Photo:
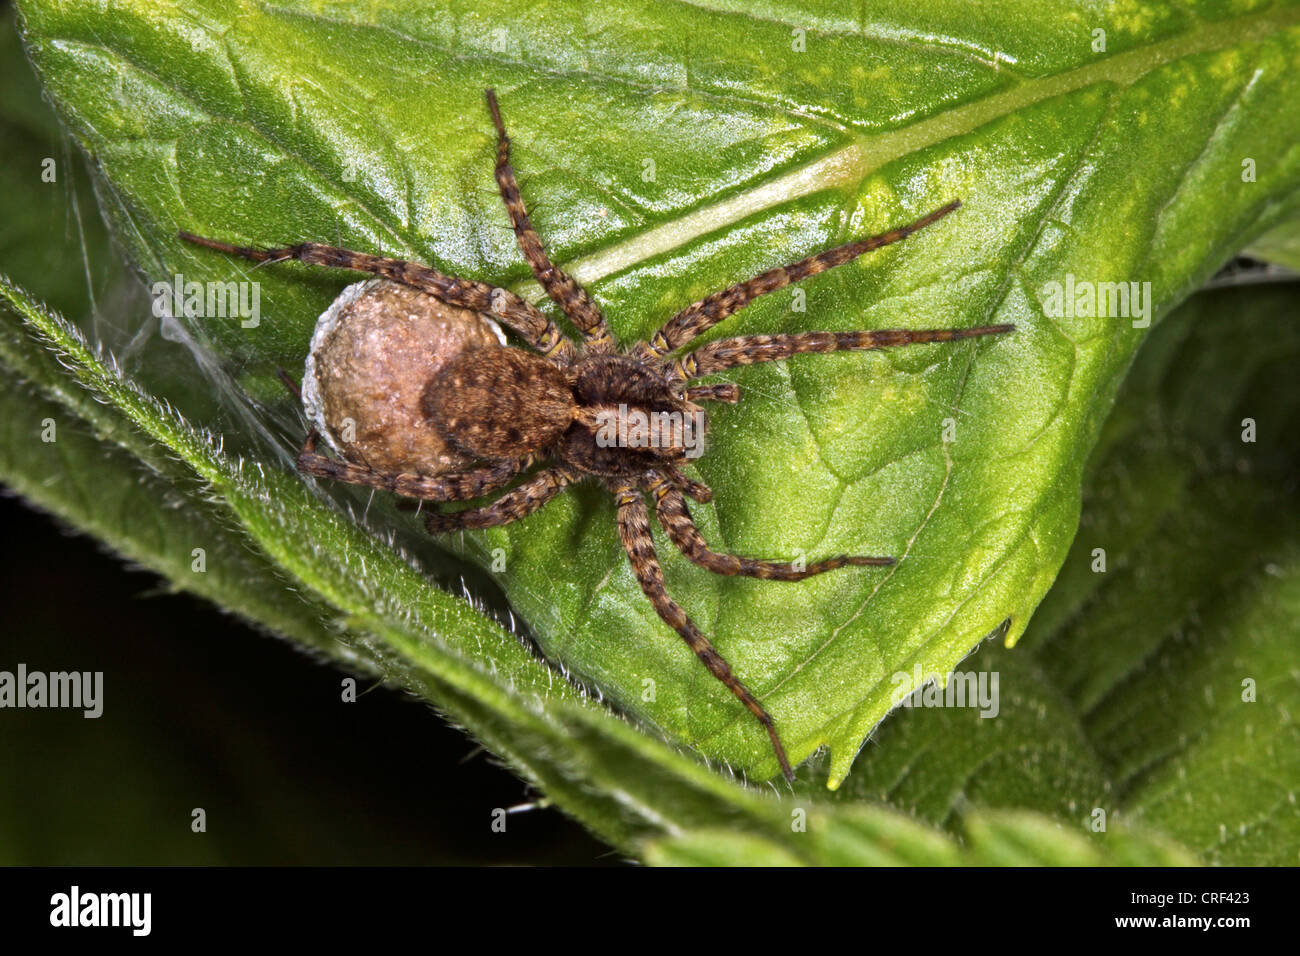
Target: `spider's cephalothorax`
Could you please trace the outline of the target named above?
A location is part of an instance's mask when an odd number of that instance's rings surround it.
[[[703,408],[685,399],[669,381],[639,360],[619,355],[589,354],[562,368],[532,353],[510,347],[462,351],[430,379],[424,391],[422,406],[430,426],[461,452],[481,460],[510,459],[541,453],[558,465],[568,465],[577,472],[635,481],[649,470],[659,467],[675,471],[695,449],[696,430],[703,430]]]
[[[698,380],[743,365],[782,360],[801,353],[869,350],[920,343],[943,342],[1012,331],[1011,324],[958,329],[892,330],[755,335],[717,340],[681,354],[693,340],[758,297],[905,238],[960,207],[956,200],[901,228],[841,245],[721,290],[683,309],[648,340],[620,352],[601,311],[578,284],[550,261],[527,216],[509,159],[509,143],[492,90],[487,100],[497,132],[496,178],[521,250],[540,284],[582,336],[576,346],[537,307],[504,288],[444,274],[426,266],[313,243],[268,249],[241,247],[183,232],[182,239],[261,262],[287,259],[372,273],[391,281],[352,302],[342,340],[400,352],[405,360],[365,354],[366,345],[343,348],[339,358],[314,351],[307,368],[306,405],[340,458],[317,452],[318,431],[311,431],[297,464],[307,474],[378,488],[427,502],[461,502],[494,493],[527,476],[484,506],[428,515],[425,522],[432,533],[505,524],[531,514],[571,483],[588,478],[602,482],[617,500],[619,534],[641,588],[661,617],[764,726],[781,770],[792,779],[790,764],[771,716],[666,590],[649,523],[646,495],[653,496],[656,517],[669,538],[691,561],[715,573],[793,582],[846,565],[892,565],[887,557],[841,556],[807,564],[758,560],[712,551],[690,517],[685,498],[708,502],[713,492],[681,471],[701,451],[705,420],[701,402],[736,403],[741,391],[731,383],[697,384]],[[416,320],[426,319],[371,296],[404,296],[391,283],[423,292],[440,346],[434,355],[405,343]],[[532,350],[504,346],[477,326],[498,318]],[[351,408],[347,424],[360,439],[340,440],[338,414],[329,409]]]

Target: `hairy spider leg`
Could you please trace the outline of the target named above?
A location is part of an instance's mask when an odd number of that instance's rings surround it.
[[[618,503],[618,523],[620,538],[642,590],[662,620],[677,632],[708,670],[732,692],[760,722],[767,732],[782,772],[793,783],[794,775],[772,718],[742,681],[734,675],[729,665],[683,610],[668,594],[661,566],[658,561],[642,491],[633,483],[613,483],[611,487]]]
[[[671,374],[683,380],[690,380],[714,374],[738,366],[785,360],[797,354],[873,350],[924,343],[945,342],[1014,331],[1014,324],[1000,324],[963,329],[891,330],[832,332],[827,331],[768,335],[753,335],[713,341],[673,362]]]
[[[520,250],[536,278],[546,293],[561,309],[583,335],[585,351],[612,353],[615,347],[605,316],[579,284],[550,260],[540,239],[529,219],[510,160],[510,140],[506,132],[494,90],[487,89],[486,97],[498,138],[498,146],[495,173],[501,196],[511,220]]]
[[[837,556],[806,564],[803,569],[798,569],[793,563],[754,559],[714,551],[709,548],[690,514],[682,493],[665,480],[656,478],[646,488],[655,495],[657,518],[670,540],[690,561],[716,574],[727,576],[745,576],[776,581],[797,581],[847,566],[889,566],[896,563],[894,558],[878,556]]]
[[[296,462],[299,471],[305,474],[388,491],[405,497],[437,502],[469,500],[502,488],[512,480],[526,464],[528,459],[507,460],[460,472],[434,476],[381,472],[366,466],[331,458],[316,451],[320,433],[313,430],[308,436]]]
[[[961,206],[960,200],[954,200],[913,222],[881,234],[849,242],[818,253],[796,262],[769,270],[749,279],[713,293],[683,309],[670,319],[640,347],[644,355],[662,357],[683,346],[761,296],[783,288],[793,283],[852,261],[867,252],[902,240],[942,218]]]
[[[574,476],[559,468],[549,468],[538,472],[516,487],[504,493],[488,505],[454,512],[429,514],[424,521],[430,534],[442,534],[460,530],[488,528],[510,523],[532,514],[552,499],[572,481]]]
[[[534,306],[514,293],[484,282],[446,275],[430,267],[409,261],[382,257],[312,242],[273,248],[242,247],[182,231],[177,234],[182,240],[227,254],[261,262],[296,260],[310,265],[346,269],[378,275],[420,290],[448,304],[495,316],[524,339],[532,348],[561,365],[569,364],[577,357],[577,350],[560,332],[557,326]]]
[[[657,471],[663,475],[673,486],[689,495],[692,499],[702,504],[711,502],[714,496],[712,490],[704,483],[693,480],[671,462],[663,461],[657,465]]]

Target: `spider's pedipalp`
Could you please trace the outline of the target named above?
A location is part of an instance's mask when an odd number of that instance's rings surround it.
[[[785,360],[797,354],[876,350],[907,345],[952,341],[1014,331],[1015,325],[1002,324],[961,329],[908,330],[904,329],[838,332],[813,332],[771,335],[754,335],[714,341],[688,354],[672,364],[672,373],[682,380],[689,380],[707,376],[738,366]]]
[[[426,527],[430,534],[440,534],[460,530],[489,528],[510,523],[535,512],[557,495],[570,482],[571,477],[561,469],[551,468],[539,472],[485,506],[447,513],[433,513],[426,516]]]
[[[553,322],[530,303],[509,291],[483,282],[445,275],[437,270],[411,261],[383,257],[313,242],[274,248],[243,247],[181,231],[177,235],[185,241],[224,253],[260,262],[296,260],[310,265],[345,269],[378,275],[425,292],[448,304],[495,316],[518,334],[534,349],[561,365],[569,364],[577,357],[576,349],[560,332]]]
[[[656,517],[671,541],[689,560],[711,572],[726,576],[745,576],[768,580],[797,581],[846,566],[890,566],[896,562],[893,557],[861,556],[838,556],[807,564],[801,568],[795,562],[779,562],[748,558],[714,551],[709,548],[690,514],[681,492],[666,483],[651,489],[656,496]]]
[[[793,783],[794,775],[772,718],[740,679],[735,676],[727,662],[667,592],[662,569],[658,561],[642,491],[632,483],[611,485],[618,503],[618,522],[620,538],[642,590],[662,620],[678,633],[708,670],[732,692],[760,722],[766,731],[784,776]]]
[[[664,461],[657,464],[657,474],[652,472],[647,485],[648,490],[652,490],[657,482],[665,482],[683,492],[697,502],[705,505],[714,499],[713,491],[706,484],[693,480],[671,462]]]
[[[495,176],[522,254],[545,292],[562,310],[583,335],[585,350],[590,352],[611,353],[615,347],[604,315],[578,283],[551,261],[528,216],[510,160],[510,140],[506,132],[494,90],[487,89],[486,97],[498,138],[498,145]]]
[[[867,252],[902,240],[942,218],[961,206],[960,200],[954,200],[913,222],[884,233],[849,242],[813,255],[794,263],[769,270],[745,281],[713,293],[687,307],[676,314],[639,349],[642,355],[663,357],[685,345],[756,299],[804,279],[852,261]]]
[[[712,401],[728,404],[737,404],[741,398],[741,391],[739,386],[733,383],[718,383],[714,384],[692,386],[686,389],[684,394],[687,401],[695,402]]]
[[[502,488],[512,480],[526,464],[527,459],[506,460],[460,472],[431,476],[377,471],[367,466],[328,457],[316,451],[320,433],[311,431],[297,459],[298,470],[305,474],[388,491],[405,497],[428,501],[459,501],[472,499]]]

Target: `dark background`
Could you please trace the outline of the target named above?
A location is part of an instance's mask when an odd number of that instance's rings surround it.
[[[0,670],[104,670],[103,716],[87,720],[79,710],[0,710],[0,864],[616,864],[620,858],[555,809],[510,813],[505,834],[491,832],[491,810],[530,802],[526,786],[418,700],[360,679],[356,703],[341,701],[343,672],[313,661],[284,641],[258,633],[199,599],[172,592],[151,572],[132,570],[86,537],[69,533],[6,492],[0,499],[0,517],[8,545],[0,555]],[[191,832],[191,811],[206,809],[207,833]]]

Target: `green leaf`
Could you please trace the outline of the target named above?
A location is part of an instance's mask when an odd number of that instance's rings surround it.
[[[1199,294],[1152,334],[1129,375],[1090,468],[1080,533],[1061,574],[1026,635],[1014,650],[985,644],[959,670],[999,677],[999,706],[994,720],[970,708],[899,710],[879,729],[837,799],[884,804],[958,831],[974,809],[1037,810],[1076,830],[1121,822],[1167,833],[1209,862],[1250,865],[1295,863],[1300,827],[1294,796],[1300,786],[1295,712],[1300,703],[1300,684],[1290,663],[1300,631],[1295,579],[1300,527],[1293,482],[1300,460],[1292,436],[1300,422],[1300,397],[1293,384],[1300,353],[1293,286],[1280,285]],[[1255,442],[1243,441],[1249,419],[1256,425]]]
[[[1172,841],[1147,833],[1119,828],[1101,846],[1043,816],[1031,813],[983,812],[968,816],[964,844],[960,845],[898,815],[868,807],[843,808],[809,815],[803,835],[793,841],[794,851],[777,839],[703,829],[651,842],[644,850],[646,861],[654,865],[796,866],[801,865],[856,866],[1196,866],[1196,858]]]
[[[1300,731],[1293,713],[1300,702],[1300,682],[1294,672],[1294,652],[1300,632],[1300,540],[1285,557],[1236,592],[1202,606],[1199,615],[1168,636],[1149,661],[1085,715],[1090,733],[1114,771],[1121,799],[1131,819],[1174,836],[1205,860],[1234,865],[1295,865],[1300,859],[1300,810],[1297,806],[1297,784],[1300,780]]]
[[[1300,271],[1300,218],[1284,223],[1260,237],[1247,248],[1247,254],[1265,261],[1285,266],[1294,271]]]
[[[1000,9],[976,20],[961,11],[888,10],[862,25],[852,16],[620,3],[597,10],[564,1],[526,12],[509,2],[396,10],[370,3],[332,5],[327,19],[309,4],[115,3],[111,18],[87,2],[21,4],[28,49],[62,118],[95,162],[113,226],[150,279],[247,277],[248,265],[180,246],[176,228],[258,243],[309,238],[428,261],[446,271],[530,288],[495,193],[482,88],[498,87],[535,221],[557,258],[590,284],[624,341],[639,338],[700,294],[838,241],[887,228],[959,196],[965,208],[904,245],[806,283],[806,313],[785,293],[744,311],[715,334],[1017,322],[1015,338],[868,356],[824,356],[737,373],[748,400],[715,416],[711,452],[698,467],[718,498],[696,516],[717,547],[780,559],[845,552],[893,553],[903,560],[885,572],[840,572],[793,586],[717,579],[675,557],[666,561],[669,586],[773,713],[795,760],[829,745],[831,786],[843,780],[863,738],[891,707],[895,672],[945,672],[1005,620],[1013,642],[1056,575],[1075,531],[1082,466],[1143,331],[1126,320],[1044,316],[1048,282],[1150,281],[1150,319],[1160,317],[1252,237],[1297,210],[1300,7],[1144,6],[1082,14],[1071,3]],[[648,610],[617,547],[609,501],[589,487],[512,527],[466,538],[463,554],[480,564],[503,548],[501,586],[544,650],[637,717],[710,755],[764,777],[777,769],[760,728]],[[192,330],[239,370],[250,394],[270,398],[273,368],[301,363],[314,318],[346,279],[283,266],[258,270],[264,321],[255,329],[208,319]],[[1256,181],[1242,182],[1242,156],[1255,160]]]
[[[845,804],[867,803],[891,805],[929,823],[959,831],[963,815],[973,808],[1030,809],[1081,830],[1090,826],[1093,808],[1109,806],[1107,771],[1073,710],[1071,701],[1055,686],[1043,664],[1028,648],[1009,649],[990,641],[959,665],[958,671],[986,682],[993,695],[991,707],[900,708],[874,733],[836,799]]]
[[[1293,287],[1245,292],[1226,290],[1195,298],[1178,328],[1158,337],[1135,368],[1131,389],[1107,429],[1113,450],[1096,474],[1094,519],[1084,525],[1073,556],[1029,637],[1053,682],[1068,695],[1113,782],[1114,799],[1130,819],[1158,827],[1216,863],[1295,863],[1300,837],[1298,732],[1293,714],[1300,705],[1300,683],[1291,664],[1300,630],[1296,609],[1300,522],[1293,480],[1300,462],[1292,437],[1300,423],[1300,398],[1293,385],[1300,349]],[[1085,572],[1099,546],[1106,550],[1106,574]]]
[[[62,134],[52,110],[41,101],[40,88],[23,55],[11,8],[0,12],[0,192],[6,197],[4,228],[0,230],[0,261],[8,272],[54,308],[80,317],[89,311],[92,285],[111,297],[114,291],[107,229],[96,208],[94,196],[72,144]]]

